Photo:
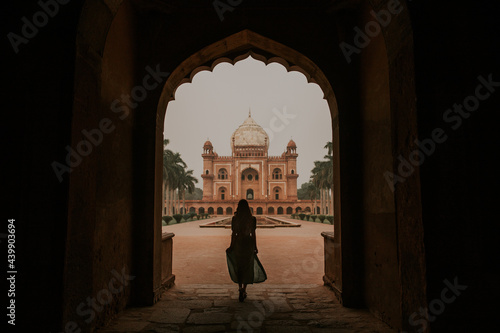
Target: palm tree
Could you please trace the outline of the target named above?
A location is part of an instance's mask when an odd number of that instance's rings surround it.
[[[320,214],[323,214],[325,210],[325,204],[324,189],[326,186],[326,178],[325,176],[326,168],[324,167],[325,163],[324,161],[315,161],[314,164],[315,165],[312,171],[311,182],[319,189],[320,193]]]
[[[164,142],[163,161],[163,172],[164,194],[164,202],[166,202],[167,209],[166,214],[169,215],[173,215],[171,209],[173,205],[174,199],[174,192],[178,185],[178,181],[179,175],[185,170],[183,169],[187,167],[185,162],[182,159],[179,153],[175,153],[165,147],[169,144],[169,140],[165,138]]]
[[[182,197],[183,203],[183,211],[185,215],[186,213],[185,202],[185,193],[187,189],[188,193],[193,193],[195,189],[195,183],[198,183],[198,181],[193,175],[193,170],[186,170],[188,171],[183,170],[179,176],[179,185],[178,183],[179,198]]]
[[[311,179],[313,183],[320,191],[320,214],[325,214],[328,206],[329,215],[333,213],[333,200],[331,200],[331,190],[333,186],[333,143],[328,141],[324,148],[328,150],[328,154],[324,156],[325,160],[323,161],[314,161],[314,167],[312,171]]]

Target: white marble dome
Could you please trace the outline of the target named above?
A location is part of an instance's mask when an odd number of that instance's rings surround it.
[[[231,147],[234,149],[235,146],[265,146],[267,150],[269,143],[269,138],[265,130],[252,119],[250,112],[248,118],[234,132],[231,137]]]

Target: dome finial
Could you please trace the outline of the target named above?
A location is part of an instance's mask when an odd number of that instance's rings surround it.
[[[251,115],[251,110],[249,106],[249,112],[248,116],[250,119]]]

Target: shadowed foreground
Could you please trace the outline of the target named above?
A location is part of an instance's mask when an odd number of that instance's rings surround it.
[[[105,329],[97,331],[101,333],[132,332],[228,332],[317,333],[363,332],[378,333],[397,332],[376,319],[367,310],[353,310],[342,307],[327,287],[315,285],[291,285],[283,284],[277,285],[263,283],[252,287],[252,291],[243,304],[238,302],[238,292],[232,285],[210,284],[202,285],[196,284],[175,286],[164,294],[160,302],[151,307],[127,309]]]

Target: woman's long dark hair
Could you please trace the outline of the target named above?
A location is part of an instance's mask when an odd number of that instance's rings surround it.
[[[247,200],[243,199],[241,199],[238,203],[238,204],[236,212],[236,216],[242,217],[245,216],[252,216],[250,208]]]

